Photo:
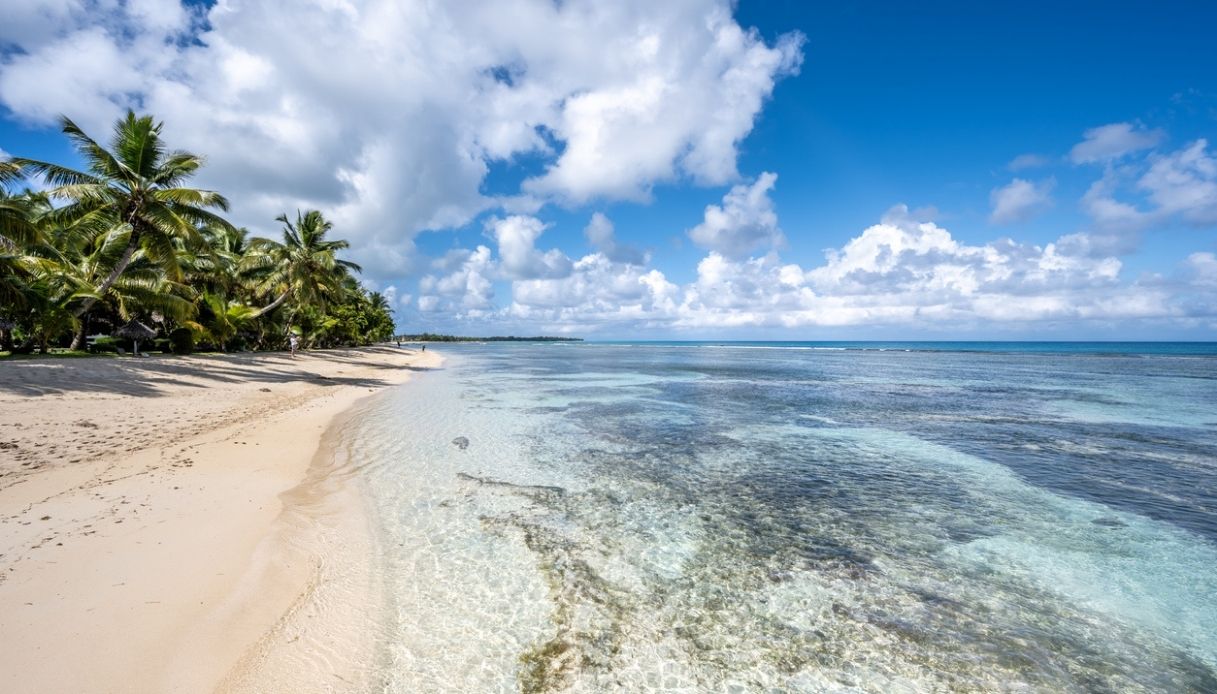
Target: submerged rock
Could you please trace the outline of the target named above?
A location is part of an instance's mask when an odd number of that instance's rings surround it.
[[[458,436],[452,440],[452,444],[458,447],[462,451],[467,449],[470,443],[468,438],[463,436]]]

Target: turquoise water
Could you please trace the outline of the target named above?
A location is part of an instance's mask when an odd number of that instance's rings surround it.
[[[868,342],[864,349],[802,349],[830,344],[598,344],[447,346],[445,368],[375,400],[348,433],[382,528],[387,599],[380,674],[388,691],[1030,691],[1217,692],[1217,361],[1210,345],[1063,347],[920,348]]]
[[[1008,352],[1057,354],[1132,355],[1152,356],[1157,355],[1196,355],[1217,356],[1217,342],[1047,341],[796,341],[602,341],[589,344],[644,346],[730,347],[741,348],[846,350],[855,351],[923,351],[1004,353]]]

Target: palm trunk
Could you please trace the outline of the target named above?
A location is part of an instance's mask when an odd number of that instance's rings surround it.
[[[75,350],[81,349],[84,343],[85,335],[87,327],[87,322],[81,319],[79,328],[73,338],[70,349]]]
[[[125,270],[132,260],[134,254],[138,247],[139,237],[138,231],[133,230],[129,242],[120,259],[103,281],[94,291],[99,296],[105,295]],[[96,302],[96,298],[91,297],[85,299],[74,313],[76,318],[80,318],[91,309]],[[73,339],[70,349],[79,351],[84,337],[84,333],[82,329]]]
[[[290,295],[290,291],[286,291],[271,303],[259,310],[251,316],[251,319],[256,319],[280,306]]]

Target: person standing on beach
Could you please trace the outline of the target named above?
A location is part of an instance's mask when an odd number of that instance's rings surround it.
[[[297,351],[299,343],[299,337],[293,333],[289,338],[289,345],[291,357],[295,358]]]

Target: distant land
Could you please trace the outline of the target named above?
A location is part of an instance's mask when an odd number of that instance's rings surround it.
[[[580,342],[582,338],[547,336],[505,336],[473,337],[423,333],[424,334],[404,335],[396,336],[394,340],[416,342]]]

